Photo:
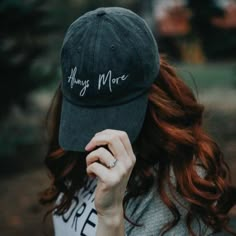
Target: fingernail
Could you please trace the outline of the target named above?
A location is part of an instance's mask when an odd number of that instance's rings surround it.
[[[85,150],[87,150],[89,145],[88,144],[85,146]]]
[[[89,143],[85,146],[85,150],[89,150],[90,147],[90,143]]]

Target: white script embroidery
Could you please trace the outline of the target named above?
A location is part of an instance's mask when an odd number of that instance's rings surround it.
[[[71,73],[69,77],[68,76],[68,81],[66,82],[70,83],[71,90],[73,88],[74,84],[78,85],[83,86],[83,87],[80,92],[80,96],[84,96],[85,93],[87,88],[89,87],[89,80],[83,80],[77,79],[75,78],[77,71],[77,67],[74,67],[74,70],[72,67],[71,72]]]
[[[98,90],[100,90],[102,85],[104,86],[107,82],[108,80],[109,85],[109,89],[111,93],[112,91],[112,84],[116,85],[119,84],[120,79],[121,80],[126,80],[129,75],[125,75],[125,74],[116,78],[112,78],[112,72],[110,69],[105,76],[105,72],[104,74],[99,74],[98,85]]]

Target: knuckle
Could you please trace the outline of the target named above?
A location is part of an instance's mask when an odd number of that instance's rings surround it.
[[[90,156],[92,155],[88,154],[86,157],[86,162],[87,166],[89,164]]]
[[[92,162],[94,163],[92,163],[87,167],[92,171],[94,168],[94,164],[96,163]]]
[[[124,131],[120,131],[120,138],[123,140],[128,138],[128,134]]]
[[[125,177],[126,176],[128,171],[128,167],[122,165],[120,166],[119,175],[120,177],[119,178],[121,179]]]
[[[99,147],[96,151],[97,151],[98,155],[103,155],[105,149],[103,147]]]
[[[136,157],[133,153],[132,157],[134,158],[132,158],[134,165],[136,162]]]
[[[86,172],[89,173],[93,170],[90,168],[92,168],[90,164],[88,167],[87,165]]]
[[[110,136],[110,141],[113,142],[117,141],[117,136],[113,134],[113,135]]]
[[[130,159],[128,160],[127,161],[127,166],[130,167],[133,165],[133,161]]]
[[[121,171],[120,175],[122,179],[127,175],[127,170],[123,171],[125,170]]]
[[[132,169],[134,164],[132,160],[127,160],[127,163],[126,163],[128,170]]]

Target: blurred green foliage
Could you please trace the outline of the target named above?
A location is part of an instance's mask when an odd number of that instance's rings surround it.
[[[197,89],[202,92],[201,93],[209,90],[210,89],[214,89],[216,88],[220,90],[225,89],[231,89],[236,91],[236,63],[212,63],[195,65],[193,64],[186,64],[181,63],[183,64],[178,64],[178,72],[180,75],[188,85],[194,89],[194,84],[195,82]]]
[[[46,38],[50,36],[56,28],[50,24],[50,13],[46,8],[46,1],[42,0],[27,2],[19,0],[1,0],[0,5],[0,66],[2,82],[1,83],[0,104],[2,109],[1,116],[6,113],[11,105],[15,103],[24,104],[27,94],[33,89],[45,83],[48,75],[43,74],[43,70],[33,66],[36,61],[36,59],[43,55],[48,47]]]
[[[0,0],[0,69],[2,80],[1,86],[0,101],[1,108],[0,119],[8,110],[12,104],[19,104],[24,105],[28,94],[34,89],[49,83],[57,78],[60,72],[59,65],[59,58],[60,48],[65,31],[71,22],[86,11],[91,10],[98,7],[111,5],[122,6],[133,8],[138,6],[137,1],[131,0],[120,0],[112,1],[112,5],[108,0],[73,1],[69,0],[60,0],[62,1],[52,0],[48,1],[44,0]]]

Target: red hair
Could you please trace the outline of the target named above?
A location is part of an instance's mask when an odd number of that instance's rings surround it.
[[[235,235],[227,226],[229,220],[228,211],[235,203],[236,196],[235,189],[231,184],[230,179],[230,172],[218,145],[209,137],[202,127],[202,120],[204,107],[198,103],[191,90],[177,75],[173,67],[168,64],[166,60],[162,57],[160,61],[160,73],[150,89],[148,107],[143,127],[136,141],[132,144],[136,158],[136,163],[133,170],[127,187],[128,193],[125,197],[123,203],[124,208],[129,200],[149,191],[154,183],[155,177],[158,185],[157,189],[163,201],[171,211],[174,217],[172,221],[166,223],[162,230],[162,235],[177,224],[180,218],[180,214],[174,200],[178,201],[182,205],[177,198],[175,192],[181,195],[190,206],[187,210],[186,221],[189,233],[194,236],[196,235],[192,229],[191,224],[194,218],[197,218],[212,228],[214,232],[225,230]],[[57,214],[63,214],[70,206],[74,194],[83,186],[87,179],[86,170],[85,158],[79,158],[85,153],[67,152],[63,151],[59,146],[58,141],[58,133],[60,117],[60,111],[62,95],[58,88],[56,95],[49,112],[49,121],[50,141],[48,153],[46,157],[45,162],[51,173],[52,179],[52,185],[41,195],[41,202],[46,203],[53,202],[57,197],[60,192],[64,193],[61,203],[53,208]],[[171,180],[170,173],[172,169],[175,177],[174,184]],[[166,184],[169,188],[172,196],[170,197],[166,190]],[[68,179],[72,183],[68,187],[65,183]],[[141,181],[137,183],[136,177]],[[153,174],[152,169],[157,174]],[[198,172],[199,167],[202,171]],[[158,168],[154,168],[157,164]]]

